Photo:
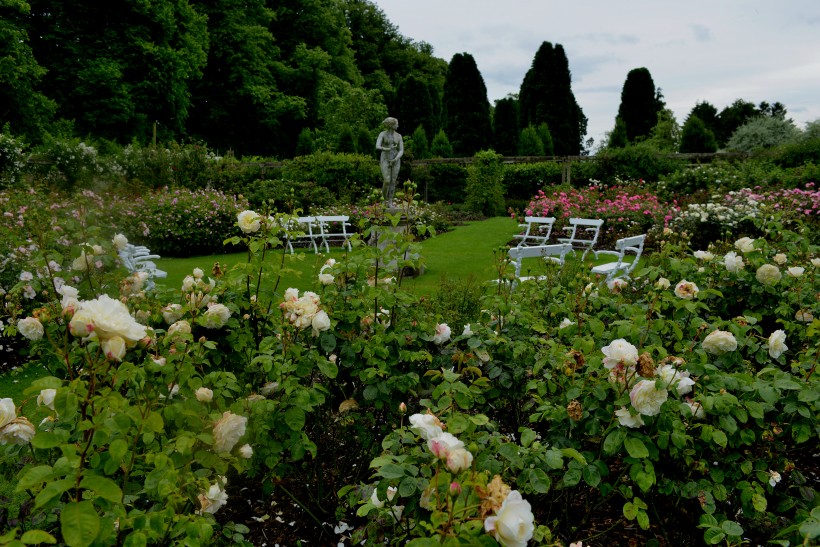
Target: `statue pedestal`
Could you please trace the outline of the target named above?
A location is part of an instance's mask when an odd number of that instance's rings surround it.
[[[386,232],[397,234],[402,234],[407,230],[408,222],[406,216],[402,215],[401,219],[397,225],[390,224],[385,226],[380,226],[374,229],[368,242],[372,246],[378,246],[378,248],[383,250],[387,243],[386,238],[379,237],[381,233]],[[424,266],[422,265],[417,268],[404,267],[403,277],[416,277],[424,273]],[[380,261],[379,266],[392,274],[398,274],[397,258],[387,263]],[[402,259],[415,261],[420,257],[419,253],[407,251]],[[386,212],[392,215],[400,214],[401,210],[397,208],[388,208]]]

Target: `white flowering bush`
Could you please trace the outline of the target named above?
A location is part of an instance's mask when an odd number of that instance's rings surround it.
[[[816,490],[806,465],[816,447],[820,401],[816,370],[820,252],[802,236],[767,222],[760,230],[695,250],[673,236],[621,285],[610,287],[577,266],[551,270],[539,282],[493,285],[470,320],[458,325],[444,313],[434,314],[401,288],[405,269],[420,266],[412,229],[392,230],[406,213],[383,213],[354,240],[354,251],[317,264],[315,276],[292,288],[279,285],[290,256],[283,248],[293,216],[243,207],[234,213],[232,244],[247,249],[247,260],[229,271],[194,269],[178,289],[147,292],[96,271],[115,239],[84,236],[62,264],[86,257],[58,289],[50,278],[37,285],[38,305],[18,308],[7,330],[24,338],[35,366],[48,367],[49,375],[32,383],[25,400],[0,401],[0,440],[5,473],[21,494],[30,491],[33,501],[14,516],[46,539],[71,545],[151,543],[217,544],[244,541],[247,507],[236,509],[243,487],[271,502],[283,495],[315,515],[316,528],[337,531],[340,542],[421,546],[445,542],[493,546],[601,541],[588,523],[622,515],[609,534],[663,533],[685,544],[740,544],[746,537],[798,544],[817,542]],[[17,291],[41,279],[28,269]],[[33,255],[52,256],[41,246]],[[296,483],[301,495],[287,496]]]
[[[15,137],[8,132],[6,127],[0,130],[0,189],[11,187],[21,182],[21,176],[25,167],[27,156],[24,151],[25,147],[23,141]]]

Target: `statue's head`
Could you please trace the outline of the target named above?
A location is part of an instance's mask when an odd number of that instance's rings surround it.
[[[398,121],[396,118],[392,117],[388,117],[383,120],[383,125],[389,129],[397,130],[398,126]]]

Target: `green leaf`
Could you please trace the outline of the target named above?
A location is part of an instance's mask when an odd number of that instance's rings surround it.
[[[26,490],[38,487],[43,482],[52,478],[53,470],[51,466],[43,465],[30,468],[22,475],[15,489],[15,492],[22,492]]]
[[[48,449],[56,447],[68,440],[69,436],[69,431],[57,429],[53,431],[39,431],[32,439],[31,443],[34,448],[43,449]]]
[[[58,498],[75,484],[75,481],[68,479],[59,480],[47,483],[45,486],[35,498],[35,507],[39,508],[45,505],[54,499]]]
[[[338,374],[338,366],[334,363],[328,360],[323,359],[319,361],[318,367],[321,373],[330,379],[334,379]]]
[[[40,530],[31,530],[24,533],[20,539],[22,543],[32,545],[45,543],[48,544],[56,544],[57,542],[56,538],[47,532]]]
[[[810,519],[805,521],[800,525],[799,530],[801,534],[807,538],[812,539],[820,536],[820,521]]]
[[[405,469],[402,467],[394,463],[388,463],[379,469],[378,474],[379,475],[387,479],[393,479],[403,477],[405,474]]]
[[[637,513],[637,520],[639,527],[643,530],[648,530],[650,523],[648,515],[645,511],[642,510]]]
[[[80,483],[81,487],[91,490],[98,496],[111,502],[118,503],[122,501],[123,494],[119,486],[113,480],[97,475],[84,475]]]
[[[743,528],[736,522],[727,520],[721,523],[721,529],[727,533],[727,535],[740,537],[743,533]]]
[[[412,495],[416,492],[417,488],[416,484],[414,479],[410,477],[405,477],[401,482],[398,489],[398,493],[400,497],[408,497]]]
[[[637,516],[639,511],[638,507],[631,502],[626,502],[623,507],[623,513],[625,517],[629,520],[634,520]]]
[[[520,439],[521,445],[525,447],[529,447],[536,438],[537,434],[534,430],[524,427],[519,430],[521,434]]]
[[[712,439],[719,447],[726,448],[728,440],[726,434],[722,430],[716,429],[713,432]]]
[[[603,449],[604,453],[610,455],[616,453],[622,445],[628,434],[626,430],[622,428],[617,428],[610,432],[606,437],[603,444]]]
[[[64,506],[61,512],[60,518],[61,524],[61,531],[64,539],[69,547],[87,547],[93,542],[100,530],[100,519],[93,506],[89,500],[76,503],[70,503]]]
[[[648,450],[644,444],[641,440],[634,437],[627,437],[624,441],[624,445],[627,451],[631,457],[636,458],[647,458],[649,454]]]
[[[757,512],[765,512],[767,508],[767,502],[766,497],[756,492],[752,497],[752,504]]]
[[[123,458],[127,452],[128,448],[127,443],[122,439],[119,438],[112,441],[108,448],[109,454],[112,459],[116,461],[121,462]]]
[[[304,427],[305,421],[305,413],[302,409],[295,407],[290,407],[285,413],[285,423],[294,431],[300,431]]]
[[[322,349],[325,353],[329,354],[333,352],[336,348],[336,336],[332,332],[326,331],[321,334],[319,338]],[[331,377],[332,379],[335,375]],[[321,364],[320,367],[321,370]]]
[[[600,472],[598,468],[594,465],[587,465],[583,470],[582,476],[585,482],[590,486],[594,488],[597,487],[601,480]]]
[[[716,545],[722,541],[726,534],[719,528],[708,528],[704,534],[704,539],[707,544]]]
[[[551,482],[550,477],[540,468],[529,469],[529,482],[534,491],[540,493],[546,493],[550,490]]]

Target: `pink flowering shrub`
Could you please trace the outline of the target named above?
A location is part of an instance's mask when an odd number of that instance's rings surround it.
[[[593,185],[583,189],[566,189],[560,186],[548,194],[540,189],[524,211],[527,216],[553,216],[557,218],[553,233],[560,234],[570,217],[605,219],[599,242],[600,247],[611,247],[617,239],[624,237],[648,232],[653,226],[664,226],[677,209],[677,200],[664,204],[654,192],[641,188],[640,183],[611,186]]]

